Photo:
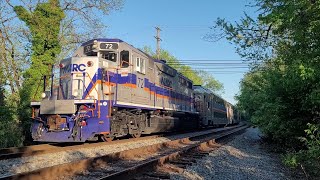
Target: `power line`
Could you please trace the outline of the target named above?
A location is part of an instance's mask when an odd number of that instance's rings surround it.
[[[220,67],[222,68],[193,68],[189,70],[187,69],[178,69],[179,72],[179,70],[182,71],[196,71],[194,70],[199,71],[214,70],[235,70],[246,71],[250,69],[248,68],[241,67],[237,68],[239,67],[231,68],[226,68]]]
[[[209,71],[204,71],[204,73],[215,73],[213,74],[218,73],[229,74],[232,73],[230,74],[235,73],[247,73],[247,71],[219,71],[211,70]],[[197,71],[182,71],[178,73],[192,73],[199,74],[199,72]]]
[[[247,60],[243,60],[239,59],[238,60],[234,59],[229,59],[231,60],[225,59],[177,59],[177,61],[173,62],[166,62],[169,63],[183,63],[183,62],[187,63],[191,62],[195,63],[202,62],[207,62],[224,63],[234,63],[251,64],[262,64],[262,62],[257,62],[259,61],[254,62],[250,60],[251,61]]]
[[[181,70],[179,71],[178,69],[178,72],[194,72],[198,71],[196,72],[202,71],[206,72],[210,71],[219,72],[247,72],[246,70],[242,69],[208,69],[204,70],[198,69],[194,69],[190,70]]]
[[[249,65],[237,64],[223,64],[207,63],[197,63],[199,64],[194,63],[190,64],[192,63],[185,63],[183,64],[168,64],[168,65],[177,67],[178,65],[178,67],[181,66],[194,66],[201,67],[205,66],[205,67],[209,66],[224,67],[250,67]]]
[[[229,75],[236,74],[244,74],[247,72],[217,72],[211,71],[213,72],[209,71],[208,73],[216,75],[217,74],[224,74],[228,75],[231,74]]]
[[[224,71],[218,70],[220,71],[214,70],[210,70],[208,71],[203,71],[206,72],[225,72],[229,73],[230,72],[230,73],[235,72],[242,72],[243,73],[247,71],[227,71],[223,70]],[[192,70],[188,71],[177,71],[181,73],[182,72],[195,72],[198,70]]]
[[[190,66],[187,68],[195,68],[199,69],[214,68],[218,68],[218,69],[222,68],[226,69],[231,68],[249,68],[251,67],[243,66],[210,66],[206,65],[208,66]],[[175,68],[178,69],[188,69],[186,68],[180,67],[182,68]]]
[[[244,62],[249,60],[241,59],[176,59],[179,61],[229,61],[227,62],[232,61],[238,61],[236,62],[240,61],[244,61]]]
[[[212,64],[221,65],[219,64],[224,65],[247,65],[249,64],[239,63],[232,63],[216,62],[179,62],[175,63],[168,63],[166,64],[173,65],[188,64]]]
[[[242,65],[235,65],[219,64],[174,64],[176,65],[169,64],[172,66],[178,66],[179,69],[179,66],[182,68],[187,66],[192,67],[199,67],[197,68],[204,67],[239,67],[250,68],[250,66]]]

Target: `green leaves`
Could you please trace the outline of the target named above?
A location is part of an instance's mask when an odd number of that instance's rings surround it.
[[[307,171],[311,174],[317,174],[320,167],[320,142],[319,121],[314,121],[320,117],[320,65],[319,61],[320,57],[320,1],[301,0],[297,1],[287,0],[255,0],[260,13],[256,20],[252,19],[246,15],[237,23],[232,24],[222,20],[217,21],[217,25],[225,32],[227,38],[233,42],[236,46],[239,54],[253,63],[257,63],[241,82],[240,94],[238,96],[239,106],[246,115],[254,123],[271,139],[286,147],[293,147],[297,149],[304,147],[307,150],[302,150],[297,153],[289,154],[284,158],[284,163],[296,168],[298,165],[307,167]],[[248,43],[250,39],[253,43]]]
[[[19,93],[20,93],[20,101],[19,105],[18,110],[19,115],[23,129],[23,134],[30,136],[29,132],[30,120],[29,118],[31,113],[30,108],[30,101],[40,99],[40,91],[36,91],[37,87],[40,82],[41,78],[45,75],[50,75],[52,67],[56,60],[57,55],[61,52],[61,47],[59,41],[60,24],[65,16],[64,12],[59,5],[59,0],[50,0],[46,3],[38,3],[34,11],[30,12],[23,7],[19,6],[14,7],[14,11],[15,11],[20,20],[24,21],[28,27],[31,33],[32,52],[31,57],[31,64],[29,68],[25,71],[23,75],[25,80],[24,80],[22,88]]]
[[[51,70],[51,66],[55,63],[56,57],[61,51],[61,47],[59,43],[59,38],[60,24],[62,20],[65,16],[63,11],[59,5],[59,0],[50,0],[46,3],[42,3],[38,4],[33,12],[29,12],[21,6],[14,7],[14,10],[20,19],[26,23],[30,30],[32,35],[31,39],[32,45],[31,65],[29,69],[25,72],[24,76],[26,79],[24,83],[24,87],[21,91],[21,99],[29,102],[35,93],[35,88],[42,76],[50,74]],[[38,96],[40,93],[38,91]]]
[[[34,99],[38,101],[40,92],[36,92],[36,88],[40,82],[42,76],[50,74],[52,65],[59,59],[62,59],[72,55],[76,47],[81,43],[94,37],[100,36],[102,32],[108,26],[101,21],[101,15],[109,13],[122,7],[124,1],[120,0],[42,0],[38,1],[0,1],[0,36],[0,66],[2,71],[0,73],[0,105],[5,109],[10,107],[13,110],[0,112],[1,119],[4,121],[0,127],[0,146],[19,146],[23,140],[22,135],[29,136],[29,125],[31,113],[30,108],[30,100]],[[22,127],[20,132],[18,127]],[[16,115],[19,114],[19,119]]]

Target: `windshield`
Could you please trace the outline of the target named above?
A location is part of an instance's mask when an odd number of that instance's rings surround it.
[[[71,80],[70,78],[64,78],[66,79],[55,80],[53,86],[52,91],[53,91],[51,96],[50,91],[48,91],[46,92],[50,100],[57,100],[76,99],[81,99],[86,89],[85,87],[82,79],[75,79]]]
[[[118,61],[117,60],[117,54],[115,52],[109,51],[105,51],[107,52],[102,52],[98,53],[100,54],[99,58],[100,57],[107,60],[114,62]]]
[[[54,72],[53,79],[45,78],[44,79],[46,86],[46,87],[44,91],[46,93],[46,97],[52,100],[57,100],[76,99],[80,99],[84,96],[84,91],[86,91],[86,88],[84,84],[86,75],[82,73],[78,74],[72,74],[66,70],[60,71],[60,72],[56,69],[54,69],[53,74]],[[59,74],[61,75],[59,78]]]

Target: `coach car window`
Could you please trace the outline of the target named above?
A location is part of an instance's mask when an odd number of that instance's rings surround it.
[[[120,64],[121,68],[125,68],[129,67],[129,51],[124,51],[126,50],[122,51],[121,50],[120,57],[120,61],[121,59]]]

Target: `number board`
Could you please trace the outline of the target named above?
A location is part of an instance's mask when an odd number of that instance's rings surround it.
[[[100,49],[103,50],[114,49],[118,49],[118,44],[116,43],[100,43]]]

